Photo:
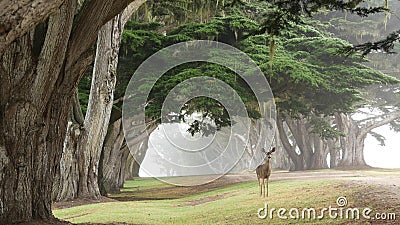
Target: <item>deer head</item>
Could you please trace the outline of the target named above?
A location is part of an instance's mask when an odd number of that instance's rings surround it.
[[[262,152],[264,152],[267,156],[269,160],[271,157],[271,155],[274,151],[275,153],[275,147],[273,147],[270,151],[266,152],[267,151],[263,148],[262,147]]]

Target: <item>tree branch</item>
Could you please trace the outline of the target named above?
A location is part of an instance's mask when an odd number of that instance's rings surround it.
[[[380,121],[374,122],[370,122],[365,125],[361,128],[361,131],[360,136],[364,136],[365,135],[372,130],[379,127],[389,123],[397,119],[400,119],[400,113],[397,111],[396,111],[386,115],[386,117]]]
[[[83,126],[84,122],[84,116],[81,109],[79,99],[79,94],[77,89],[72,102],[73,114],[73,118],[79,125]]]
[[[137,10],[141,4],[145,3],[145,0],[100,0],[87,0],[84,5],[78,17],[72,32],[69,46],[68,57],[66,67],[66,71],[72,66],[77,63],[81,55],[93,46],[96,40],[98,32],[103,25],[120,13],[132,2],[133,5],[131,10]]]
[[[102,26],[107,22],[104,17],[109,14],[109,12],[113,4],[113,0],[104,0],[100,1],[96,0],[86,0],[79,14],[76,19],[71,35],[69,43],[67,56],[66,67],[66,71],[70,70],[74,64],[78,63],[78,60],[84,52],[93,47],[97,37],[98,32]],[[120,11],[124,10],[122,8]]]
[[[294,162],[295,161],[300,157],[295,151],[295,146],[292,146],[290,143],[286,133],[285,133],[283,125],[283,120],[278,114],[277,119],[277,126],[281,140],[282,144],[284,147],[290,158],[292,158]]]
[[[72,31],[68,47],[65,71],[65,76],[63,79],[64,86],[70,86],[78,81],[80,77],[81,73],[76,73],[73,71],[83,71],[86,67],[85,65],[87,61],[81,59],[87,59],[94,53],[87,53],[89,52],[93,52],[92,48],[94,45],[99,31],[103,25],[120,13],[127,7],[130,2],[132,3],[127,14],[134,12],[131,10],[137,10],[141,4],[145,3],[145,0],[123,0],[122,1],[116,0],[86,0],[79,14],[76,19],[75,25]]]
[[[57,11],[57,12],[50,16],[44,44],[39,57],[37,69],[37,75],[32,88],[36,96],[38,96],[37,100],[47,102],[50,96],[46,93],[53,90],[62,67],[67,49],[67,46],[71,31],[75,13],[77,4],[76,5],[76,0],[67,0]]]
[[[12,43],[14,40],[22,36],[29,31],[38,24],[46,20],[49,16],[51,14],[58,9],[65,0],[35,0],[31,1],[21,0],[17,1],[13,0],[2,0],[0,3],[0,55],[2,55],[5,47]]]
[[[133,12],[137,11],[142,4],[143,4],[148,0],[133,0],[135,1],[130,0],[127,0],[123,1],[118,1],[114,2],[114,4],[108,16],[105,18],[106,22],[110,20],[116,15],[120,12],[113,11],[116,9],[125,8],[127,8],[123,11],[122,16],[122,25],[124,26],[127,21],[129,20]],[[118,4],[123,4],[120,6],[116,5]],[[122,6],[125,5],[125,7]]]

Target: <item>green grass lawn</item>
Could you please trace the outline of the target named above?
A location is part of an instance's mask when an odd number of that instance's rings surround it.
[[[273,219],[258,219],[257,210],[264,206],[264,199],[260,198],[257,180],[237,184],[202,193],[191,195],[183,198],[164,200],[155,200],[112,202],[87,205],[53,211],[55,217],[75,223],[109,223],[156,224],[346,224],[350,221],[325,218],[321,220],[317,219],[313,220],[303,219],[298,220],[277,218],[276,211]],[[350,188],[341,181],[318,181],[279,181],[270,183],[268,202],[269,208],[299,208],[301,213],[301,208],[312,207],[318,210],[328,206],[336,207],[336,199],[340,196],[353,196],[358,187]],[[154,179],[139,179],[128,182],[120,195],[128,195],[133,193],[137,190],[143,190],[150,189],[154,190],[154,196],[162,195],[163,188],[172,186]],[[354,199],[348,197],[348,207],[354,207]],[[171,197],[178,193],[170,192]]]
[[[140,190],[144,190],[148,189],[157,188],[172,187],[173,185],[161,181],[155,178],[137,178],[134,180],[129,180],[125,182],[124,187],[125,188],[121,189],[121,192],[127,192]]]

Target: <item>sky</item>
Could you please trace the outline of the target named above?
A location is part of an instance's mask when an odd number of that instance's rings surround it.
[[[374,129],[373,131],[385,136],[386,140],[385,142],[385,146],[380,146],[379,142],[375,138],[370,135],[368,135],[365,141],[365,147],[364,152],[365,160],[367,164],[374,167],[387,168],[400,168],[400,133],[398,133],[391,131],[388,125],[384,126]]]

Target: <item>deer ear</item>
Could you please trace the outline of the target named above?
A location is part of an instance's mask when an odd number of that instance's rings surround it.
[[[275,152],[275,147],[273,147],[271,151],[272,152],[270,153]]]

